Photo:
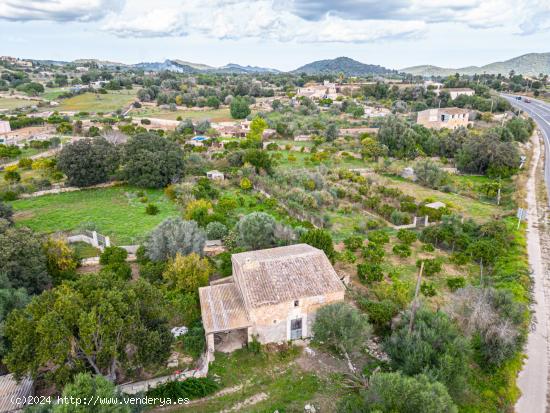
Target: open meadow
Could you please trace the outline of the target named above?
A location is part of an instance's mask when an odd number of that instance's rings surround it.
[[[91,226],[104,235],[110,236],[113,243],[117,245],[135,244],[159,223],[168,217],[178,215],[179,211],[175,205],[165,197],[161,190],[141,190],[126,186],[117,186],[108,188],[84,190],[34,198],[17,200],[12,203],[15,213],[15,218],[18,225],[27,226],[38,232],[51,233],[59,231],[73,231],[85,226]],[[155,215],[146,215],[145,210],[147,203],[153,203],[159,207],[159,213]]]
[[[106,94],[84,93],[61,101],[58,109],[62,111],[102,112],[109,112],[124,108],[134,101],[136,96],[135,91],[131,90],[123,90],[115,92],[110,92]]]
[[[8,98],[0,97],[0,110],[9,110],[36,105],[40,102],[34,100],[21,99],[13,98]]]
[[[145,107],[140,109],[134,109],[130,112],[132,116],[141,117],[147,117],[171,120],[176,120],[181,117],[181,119],[191,119],[194,121],[208,120],[212,122],[232,121],[229,109],[225,108],[204,110],[178,110],[172,111],[155,107]]]

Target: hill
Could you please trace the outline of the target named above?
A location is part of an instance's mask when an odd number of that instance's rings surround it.
[[[339,58],[325,60],[321,60],[310,63],[296,69],[291,73],[304,73],[312,75],[323,74],[335,74],[342,73],[347,76],[363,76],[373,74],[382,74],[393,73],[394,71],[378,65],[365,64],[347,57],[337,57]]]
[[[132,67],[146,71],[171,71],[181,73],[194,73],[202,71],[188,64],[184,63],[179,63],[179,61],[171,60],[166,59],[164,62],[144,62],[132,65]]]
[[[225,73],[236,73],[240,74],[255,73],[280,73],[280,71],[276,69],[253,66],[248,65],[246,66],[242,66],[234,63],[230,63],[222,67],[215,69],[216,72]]]
[[[537,75],[541,73],[550,74],[550,53],[530,53],[501,62],[496,62],[481,66],[471,66],[460,68],[445,68],[429,65],[423,65],[404,68],[399,71],[422,76],[447,76],[456,73],[471,75],[484,73],[491,74],[499,74],[507,75],[512,69],[516,74],[531,75]]]

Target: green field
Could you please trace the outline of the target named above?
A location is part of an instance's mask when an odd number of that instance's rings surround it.
[[[421,201],[428,198],[443,202],[451,206],[454,211],[469,218],[484,222],[490,220],[493,216],[503,215],[506,211],[492,204],[456,194],[443,192],[428,188],[399,177],[386,176],[389,186],[396,186],[407,195],[410,195]]]
[[[35,100],[31,100],[11,98],[0,98],[0,109],[6,109],[10,110],[18,108],[31,106],[36,105],[38,105],[39,102]]]
[[[124,90],[117,92],[110,92],[107,94],[103,94],[85,93],[63,100],[58,108],[60,111],[74,111],[97,112],[110,112],[127,106],[134,101],[136,96],[135,91],[131,90]]]
[[[201,111],[193,110],[181,110],[171,111],[154,107],[148,107],[131,111],[130,114],[137,117],[147,117],[171,120],[177,120],[178,116],[183,119],[202,120],[207,120],[216,122],[223,121],[231,121],[232,119],[228,108],[214,109]]]
[[[59,231],[71,231],[79,228],[86,223],[93,223],[98,232],[111,237],[113,244],[124,245],[137,243],[152,229],[167,217],[179,215],[179,210],[171,201],[166,198],[161,190],[143,190],[149,202],[156,204],[160,210],[158,215],[150,216],[145,213],[146,203],[141,203],[138,195],[139,189],[126,186],[84,190],[77,192],[72,192],[27,199],[17,200],[11,203],[15,212],[15,218],[18,225],[27,226],[36,231],[47,233]]]
[[[47,100],[53,100],[57,99],[59,95],[69,90],[70,89],[66,87],[64,88],[46,88],[45,92],[41,95],[41,97]]]

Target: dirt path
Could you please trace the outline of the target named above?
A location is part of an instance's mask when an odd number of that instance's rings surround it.
[[[523,369],[519,374],[517,383],[522,393],[521,397],[516,404],[516,412],[521,413],[543,413],[547,411],[548,376],[548,351],[549,347],[548,338],[548,309],[550,282],[546,273],[543,260],[542,245],[545,238],[541,238],[540,228],[544,229],[544,214],[539,214],[537,207],[537,169],[540,165],[541,157],[541,149],[539,137],[535,135],[532,140],[533,148],[533,158],[530,165],[529,178],[527,182],[527,203],[528,207],[527,226],[527,243],[529,262],[532,271],[533,287],[533,320],[526,348],[527,357]]]

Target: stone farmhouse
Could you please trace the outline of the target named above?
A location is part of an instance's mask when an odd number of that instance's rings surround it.
[[[469,110],[458,108],[440,108],[438,109],[429,109],[418,112],[417,123],[431,129],[440,129],[444,128],[453,129],[460,127],[467,127],[469,123]]]
[[[475,95],[475,91],[473,89],[467,88],[451,88],[447,89],[443,89],[450,94],[450,96],[453,100],[462,95],[471,96]]]
[[[310,337],[317,310],[322,306],[344,300],[345,287],[323,251],[305,244],[298,244],[288,246],[234,254],[232,258],[233,275],[199,289],[200,303],[207,344],[208,361],[214,360],[214,351],[229,352],[240,348],[255,338],[262,344],[283,342]]]
[[[297,89],[297,96],[299,97],[303,96],[304,97],[319,99],[326,98],[335,99],[338,95],[336,84],[330,82],[326,80],[322,84],[310,84],[303,87]]]

